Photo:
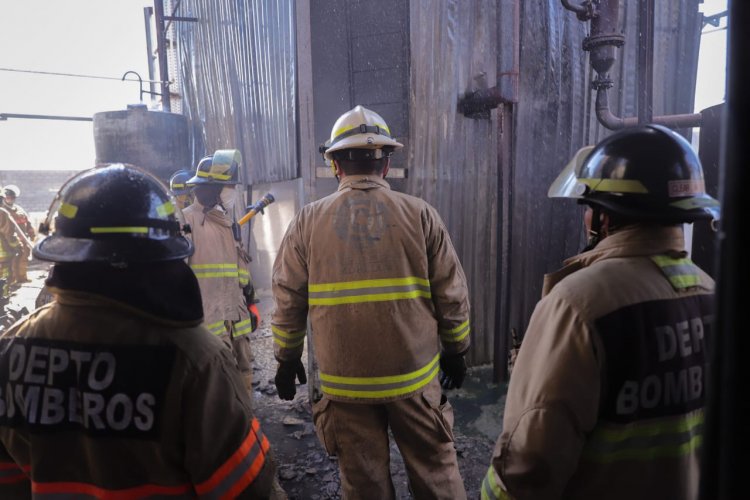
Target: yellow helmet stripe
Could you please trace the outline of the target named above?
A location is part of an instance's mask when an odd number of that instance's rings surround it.
[[[648,189],[638,180],[626,179],[612,179],[590,178],[579,178],[578,181],[590,187],[593,191],[600,192],[636,193],[648,193]]]
[[[149,229],[148,227],[139,227],[134,226],[130,227],[90,227],[90,231],[94,234],[111,233],[120,233],[137,234],[141,234],[148,233]]]

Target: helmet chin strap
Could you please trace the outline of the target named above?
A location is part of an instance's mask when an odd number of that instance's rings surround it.
[[[581,252],[585,252],[595,248],[598,243],[603,239],[602,230],[601,217],[602,213],[598,206],[592,204],[592,209],[591,226],[588,231],[587,239],[587,243]]]

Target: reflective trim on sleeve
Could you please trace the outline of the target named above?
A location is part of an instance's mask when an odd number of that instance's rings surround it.
[[[358,281],[312,284],[308,285],[308,301],[310,306],[331,306],[356,303],[390,301],[406,299],[424,298],[431,299],[430,282],[426,279],[415,277],[405,277],[403,278],[362,280]]]
[[[210,264],[191,264],[190,266],[197,278],[239,278],[239,273],[237,263],[212,263]]]
[[[442,341],[447,342],[459,342],[466,338],[470,332],[469,320],[465,321],[456,327],[451,329],[440,329],[439,334]]]
[[[30,469],[28,465],[23,467],[19,466],[14,462],[0,462],[0,485],[5,484],[17,484],[29,480],[28,474],[27,474]]]
[[[283,348],[293,348],[298,347],[304,343],[306,332],[305,330],[296,332],[287,332],[273,325],[271,326],[274,342]]]
[[[225,463],[220,466],[209,479],[195,486],[195,491],[202,497],[213,499],[224,498],[235,498],[253,482],[260,473],[265,463],[265,457],[270,447],[268,440],[261,431],[259,421],[253,417],[251,428],[246,438],[240,446]]]
[[[510,496],[502,489],[496,476],[496,472],[492,466],[490,466],[488,471],[483,480],[481,488],[481,500],[510,500]]]
[[[439,370],[439,353],[425,366],[415,371],[400,375],[373,377],[348,377],[331,375],[320,372],[321,390],[325,394],[355,398],[364,398],[368,399],[397,396],[413,392],[428,384],[437,374]]]
[[[73,498],[78,499],[99,499],[103,498],[121,500],[148,498],[194,498],[193,486],[186,484],[170,486],[149,484],[123,489],[106,489],[92,484],[80,482],[32,482],[31,489],[34,500],[65,500]]]
[[[226,329],[225,322],[223,320],[212,323],[204,325],[209,332],[215,335],[220,335],[228,333]]]
[[[251,333],[252,329],[252,323],[251,319],[247,319],[240,321],[236,322],[233,326],[232,337],[235,338]]]
[[[238,271],[238,276],[240,284],[240,285],[244,287],[245,285],[249,284],[250,278],[250,274],[248,270],[243,268],[239,268]]]
[[[633,424],[608,428],[595,429],[587,441],[583,454],[585,458],[593,462],[602,463],[611,463],[619,461],[642,460],[651,460],[664,457],[678,457],[688,455],[701,446],[704,420],[703,410],[699,410],[691,414],[680,417],[678,421],[672,420],[647,424]]]
[[[656,255],[651,257],[651,260],[657,264],[675,289],[679,290],[700,285],[700,278],[697,266],[689,258],[681,258],[677,259],[669,257],[665,255]]]

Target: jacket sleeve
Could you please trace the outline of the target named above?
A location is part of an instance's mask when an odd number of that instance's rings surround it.
[[[0,431],[0,498],[7,499],[31,499],[31,485],[30,480],[25,470],[15,462],[8,452],[2,440],[9,436],[6,428]]]
[[[248,392],[236,367],[231,351],[222,348],[211,362],[189,375],[185,382],[185,466],[192,479],[194,489],[199,498],[269,498],[275,475],[276,469],[269,442],[252,410]]]
[[[428,207],[427,211],[423,214],[429,265],[429,277],[432,299],[436,310],[440,339],[444,352],[450,354],[464,353],[468,350],[470,343],[470,307],[467,283],[464,272],[444,223],[434,208]]]
[[[491,493],[487,498],[562,498],[567,484],[577,468],[587,433],[591,432],[596,424],[600,398],[600,365],[595,353],[593,330],[581,319],[575,307],[553,294],[538,303],[533,313],[519,352],[510,382],[504,411],[503,430],[496,443],[491,465],[483,484],[483,490]]]
[[[284,361],[296,360],[302,356],[306,331],[308,308],[308,274],[302,229],[301,217],[299,213],[291,222],[281,243],[279,251],[274,263],[272,275],[272,289],[275,302],[275,308],[271,322],[271,326],[274,340],[274,353],[277,360]]]

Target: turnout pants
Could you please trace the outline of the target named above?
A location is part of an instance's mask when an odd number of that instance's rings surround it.
[[[328,453],[338,457],[343,498],[349,500],[358,499],[391,500],[396,497],[390,474],[389,428],[404,459],[411,491],[415,499],[442,499],[459,500],[466,499],[464,484],[459,472],[453,436],[453,409],[442,395],[438,381],[435,377],[422,392],[403,400],[381,403],[353,403],[334,401],[325,396],[313,406],[313,417],[318,437]]]

